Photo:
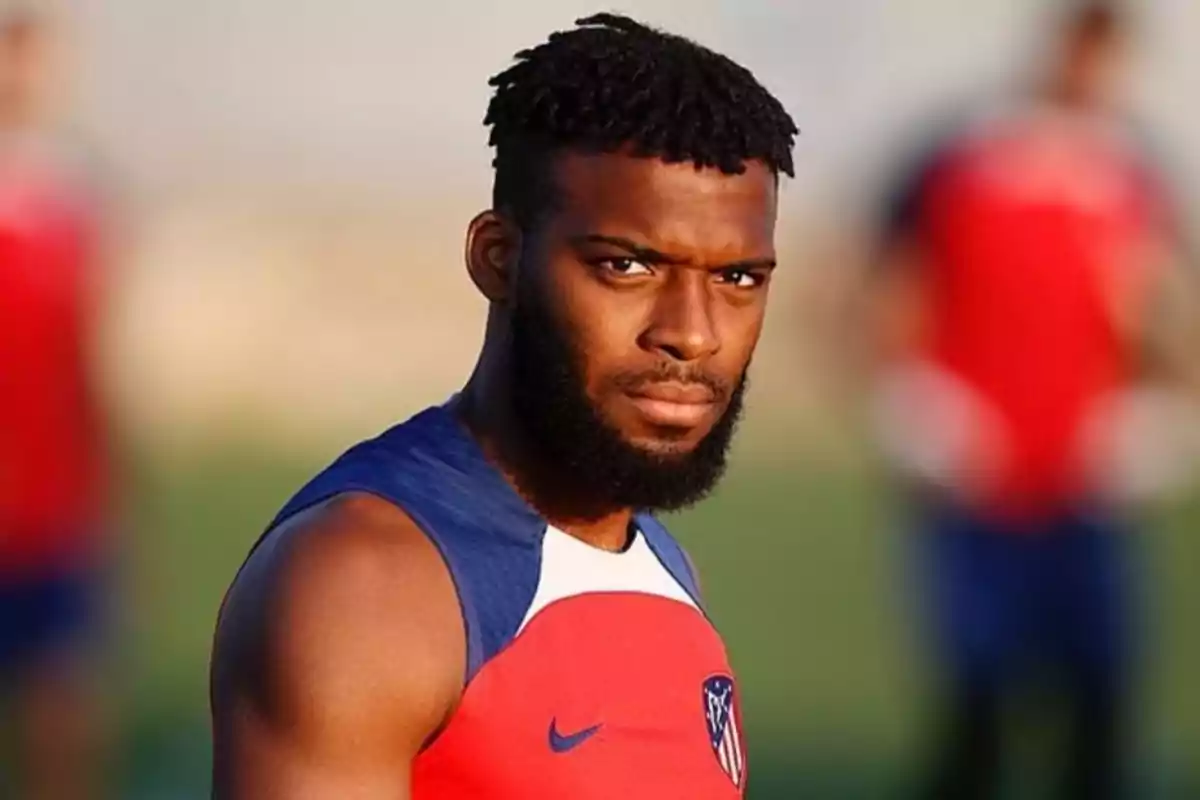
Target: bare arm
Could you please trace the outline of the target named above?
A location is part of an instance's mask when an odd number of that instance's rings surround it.
[[[865,321],[859,319],[866,338],[863,344],[866,364],[872,372],[899,363],[903,363],[918,355],[925,335],[926,303],[922,273],[924,268],[922,247],[913,236],[890,243],[879,255],[877,263],[873,264],[865,282],[863,300]]]
[[[1141,261],[1121,274],[1133,275],[1133,291],[1118,283],[1114,286],[1117,328],[1131,346],[1144,381],[1200,399],[1200,363],[1196,356],[1200,335],[1197,313],[1200,309],[1200,283],[1198,279],[1196,242],[1187,222],[1188,215],[1173,184],[1170,162],[1163,150],[1146,131],[1136,129],[1142,149],[1138,173],[1150,213],[1151,229],[1141,252],[1130,257]],[[1135,283],[1149,276],[1149,286],[1143,287]]]
[[[1182,252],[1165,249],[1159,263],[1159,279],[1151,294],[1149,308],[1141,309],[1144,322],[1140,331],[1134,330],[1129,337],[1140,352],[1143,378],[1172,387],[1195,399],[1200,399],[1200,361],[1197,357],[1197,346],[1200,342],[1200,286],[1191,263],[1186,263]]]
[[[450,715],[461,691],[465,660],[465,639],[455,591],[446,567],[432,544],[401,511],[372,496],[345,496],[304,514],[277,531],[253,554],[229,593],[218,625],[211,673],[214,750],[214,798],[221,800],[395,800],[409,798],[410,763]]]

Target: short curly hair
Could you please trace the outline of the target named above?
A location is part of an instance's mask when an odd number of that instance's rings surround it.
[[[495,148],[493,207],[510,211],[522,224],[531,223],[545,206],[553,189],[547,178],[547,157],[564,150],[598,153],[628,152],[632,155],[718,168],[729,175],[743,173],[746,161],[759,160],[777,174],[794,175],[792,150],[798,129],[780,102],[755,79],[751,72],[730,59],[681,36],[662,32],[624,16],[603,13],[577,20],[575,29],[553,33],[544,43],[516,53],[516,63],[488,81],[495,90],[483,123],[491,128],[489,144]]]

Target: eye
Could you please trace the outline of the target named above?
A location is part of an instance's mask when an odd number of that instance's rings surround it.
[[[622,276],[639,276],[652,274],[651,268],[642,262],[630,257],[607,257],[593,261],[593,265],[603,270]]]
[[[748,270],[736,268],[726,270],[722,270],[718,275],[721,282],[733,285],[739,288],[754,288],[763,284],[765,280],[765,276],[761,274],[752,272]]]

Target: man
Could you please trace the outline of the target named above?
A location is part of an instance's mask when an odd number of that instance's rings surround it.
[[[98,197],[77,149],[61,136],[53,119],[54,32],[51,21],[27,7],[9,5],[0,16],[0,677],[5,727],[17,746],[16,785],[4,785],[15,796],[33,799],[91,797],[96,789],[101,722],[93,674],[102,597],[108,470],[104,420],[93,375],[93,324],[98,312],[100,225]]]
[[[235,798],[723,798],[743,795],[747,763],[734,679],[720,639],[703,612],[688,558],[649,511],[682,508],[704,497],[722,472],[763,318],[771,270],[779,172],[791,175],[795,127],[784,109],[743,67],[686,39],[659,32],[623,17],[600,13],[518,55],[516,64],[490,81],[495,90],[486,119],[496,151],[493,207],[472,220],[466,236],[467,271],[490,304],[485,340],[475,371],[460,395],[349,451],[289,502],[249,558],[227,596],[216,635],[212,680],[216,797]]]
[[[885,367],[879,404],[885,443],[915,482],[916,503],[929,550],[926,581],[935,615],[936,658],[946,674],[949,711],[930,797],[965,799],[995,796],[1002,758],[1001,709],[1010,694],[1035,672],[1047,670],[1064,690],[1071,728],[1061,796],[1097,800],[1119,796],[1124,780],[1133,631],[1125,509],[1135,464],[1122,446],[1130,420],[1128,399],[1143,378],[1141,359],[1155,326],[1149,303],[1161,289],[1173,226],[1171,209],[1156,175],[1114,107],[1127,32],[1124,18],[1113,4],[1089,1],[1068,13],[1050,67],[1032,98],[982,113],[940,140],[899,189],[888,215],[881,324]]]

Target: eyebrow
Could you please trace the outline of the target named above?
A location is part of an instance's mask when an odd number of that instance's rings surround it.
[[[635,242],[623,237],[598,234],[589,234],[571,238],[572,244],[576,246],[584,244],[605,244],[617,247],[625,251],[631,256],[648,264],[688,265],[693,263],[692,259],[671,255]],[[717,266],[716,270],[743,269],[775,269],[777,260],[773,258],[758,258],[735,261]]]

